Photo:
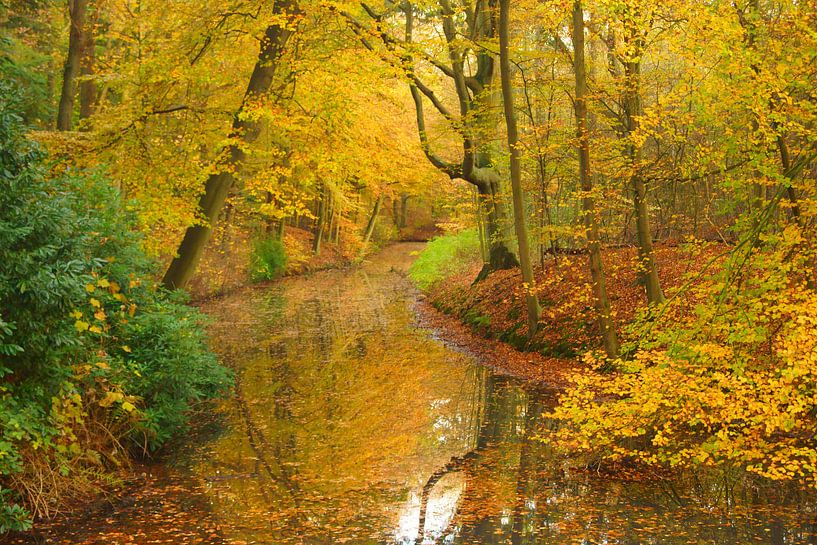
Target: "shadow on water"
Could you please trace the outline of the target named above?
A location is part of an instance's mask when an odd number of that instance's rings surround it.
[[[236,398],[223,406],[225,425],[221,434],[191,449],[180,461],[196,480],[202,481],[226,542],[285,544],[569,544],[681,544],[814,543],[814,498],[753,482],[744,476],[693,474],[658,482],[606,478],[580,468],[535,437],[551,424],[545,415],[555,402],[555,394],[488,371],[467,355],[453,351],[416,326],[411,308],[416,294],[401,273],[409,261],[408,254],[421,246],[405,244],[388,249],[359,271],[320,273],[309,278],[289,279],[270,288],[235,295],[207,310],[218,319],[213,331],[217,349],[236,366],[238,381]]]

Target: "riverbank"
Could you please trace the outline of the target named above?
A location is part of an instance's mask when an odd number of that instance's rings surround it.
[[[519,269],[496,271],[480,282],[474,282],[483,264],[475,261],[433,284],[426,292],[427,303],[438,312],[428,313],[430,322],[459,334],[467,329],[485,339],[487,345],[509,360],[508,371],[525,379],[564,386],[567,374],[581,367],[577,361],[584,353],[601,349],[601,339],[598,328],[586,256],[578,253],[552,255],[535,267],[536,287],[542,311],[538,332],[529,340],[523,284]],[[620,339],[628,339],[628,326],[646,306],[644,291],[637,277],[638,256],[635,247],[605,249],[604,257],[607,287],[613,309],[613,316]],[[656,248],[657,261],[661,264],[660,274],[665,294],[669,298],[725,249],[724,245],[710,244],[693,251],[675,246],[660,246]],[[688,305],[692,308],[696,301],[689,300]],[[474,341],[466,341],[469,346],[477,345]]]

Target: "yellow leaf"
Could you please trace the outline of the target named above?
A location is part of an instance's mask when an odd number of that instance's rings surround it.
[[[127,401],[124,401],[121,406],[123,410],[127,412],[131,412],[137,407],[131,403]]]
[[[102,400],[99,401],[99,405],[102,407],[108,407],[112,405],[116,402],[122,401],[124,397],[121,392],[117,392],[109,391]]]
[[[129,346],[125,345],[124,345],[121,347],[124,352],[131,353],[131,349]]]

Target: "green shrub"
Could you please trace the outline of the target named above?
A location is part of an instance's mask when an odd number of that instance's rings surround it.
[[[410,278],[422,289],[428,289],[434,284],[466,269],[480,259],[480,245],[477,231],[472,229],[453,234],[448,234],[431,240],[421,252],[410,268],[409,273]]]
[[[258,281],[271,280],[276,278],[283,274],[287,264],[287,256],[285,248],[282,241],[274,239],[260,239],[255,242],[251,256],[251,280]]]
[[[71,489],[71,474],[97,473],[99,465],[119,463],[110,452],[122,452],[121,446],[156,448],[185,425],[185,415],[195,402],[218,394],[230,385],[228,372],[220,366],[204,342],[200,313],[155,285],[156,264],[147,258],[116,193],[100,175],[72,172],[50,179],[43,165],[45,155],[36,145],[24,138],[21,120],[4,97],[8,90],[0,85],[0,532],[25,529],[31,521],[23,506],[44,505],[60,500],[60,487],[50,486],[47,499],[23,495],[27,478],[46,466],[65,481],[59,485]]]

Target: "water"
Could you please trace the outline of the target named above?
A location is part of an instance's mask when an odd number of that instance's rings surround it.
[[[224,433],[195,453],[192,472],[208,481],[208,493],[227,538],[254,543],[531,543],[646,543],[679,544],[812,543],[815,526],[813,498],[751,483],[743,475],[686,475],[660,481],[604,478],[557,454],[535,436],[550,424],[543,415],[555,401],[555,392],[493,374],[467,355],[450,348],[417,326],[413,306],[416,295],[403,274],[417,245],[398,245],[387,250],[361,269],[289,280],[240,303],[240,322],[224,318],[217,334],[222,352],[228,354],[240,374],[239,401],[227,413]],[[219,312],[235,316],[235,306],[228,302]]]
[[[417,294],[403,274],[419,245],[403,244],[388,248],[359,270],[322,272],[310,277],[288,279],[266,288],[242,292],[207,305],[217,322],[212,327],[216,349],[238,370],[237,399],[224,403],[205,440],[191,441],[173,463],[183,478],[171,494],[183,495],[195,485],[198,508],[203,503],[218,529],[218,540],[238,544],[512,544],[784,544],[817,543],[813,496],[756,483],[739,474],[695,474],[660,480],[606,477],[558,453],[536,438],[551,424],[545,416],[557,393],[495,374],[417,325],[414,309]],[[162,507],[138,524],[141,537],[136,542],[147,543],[175,523]],[[120,529],[139,514],[112,520]]]

